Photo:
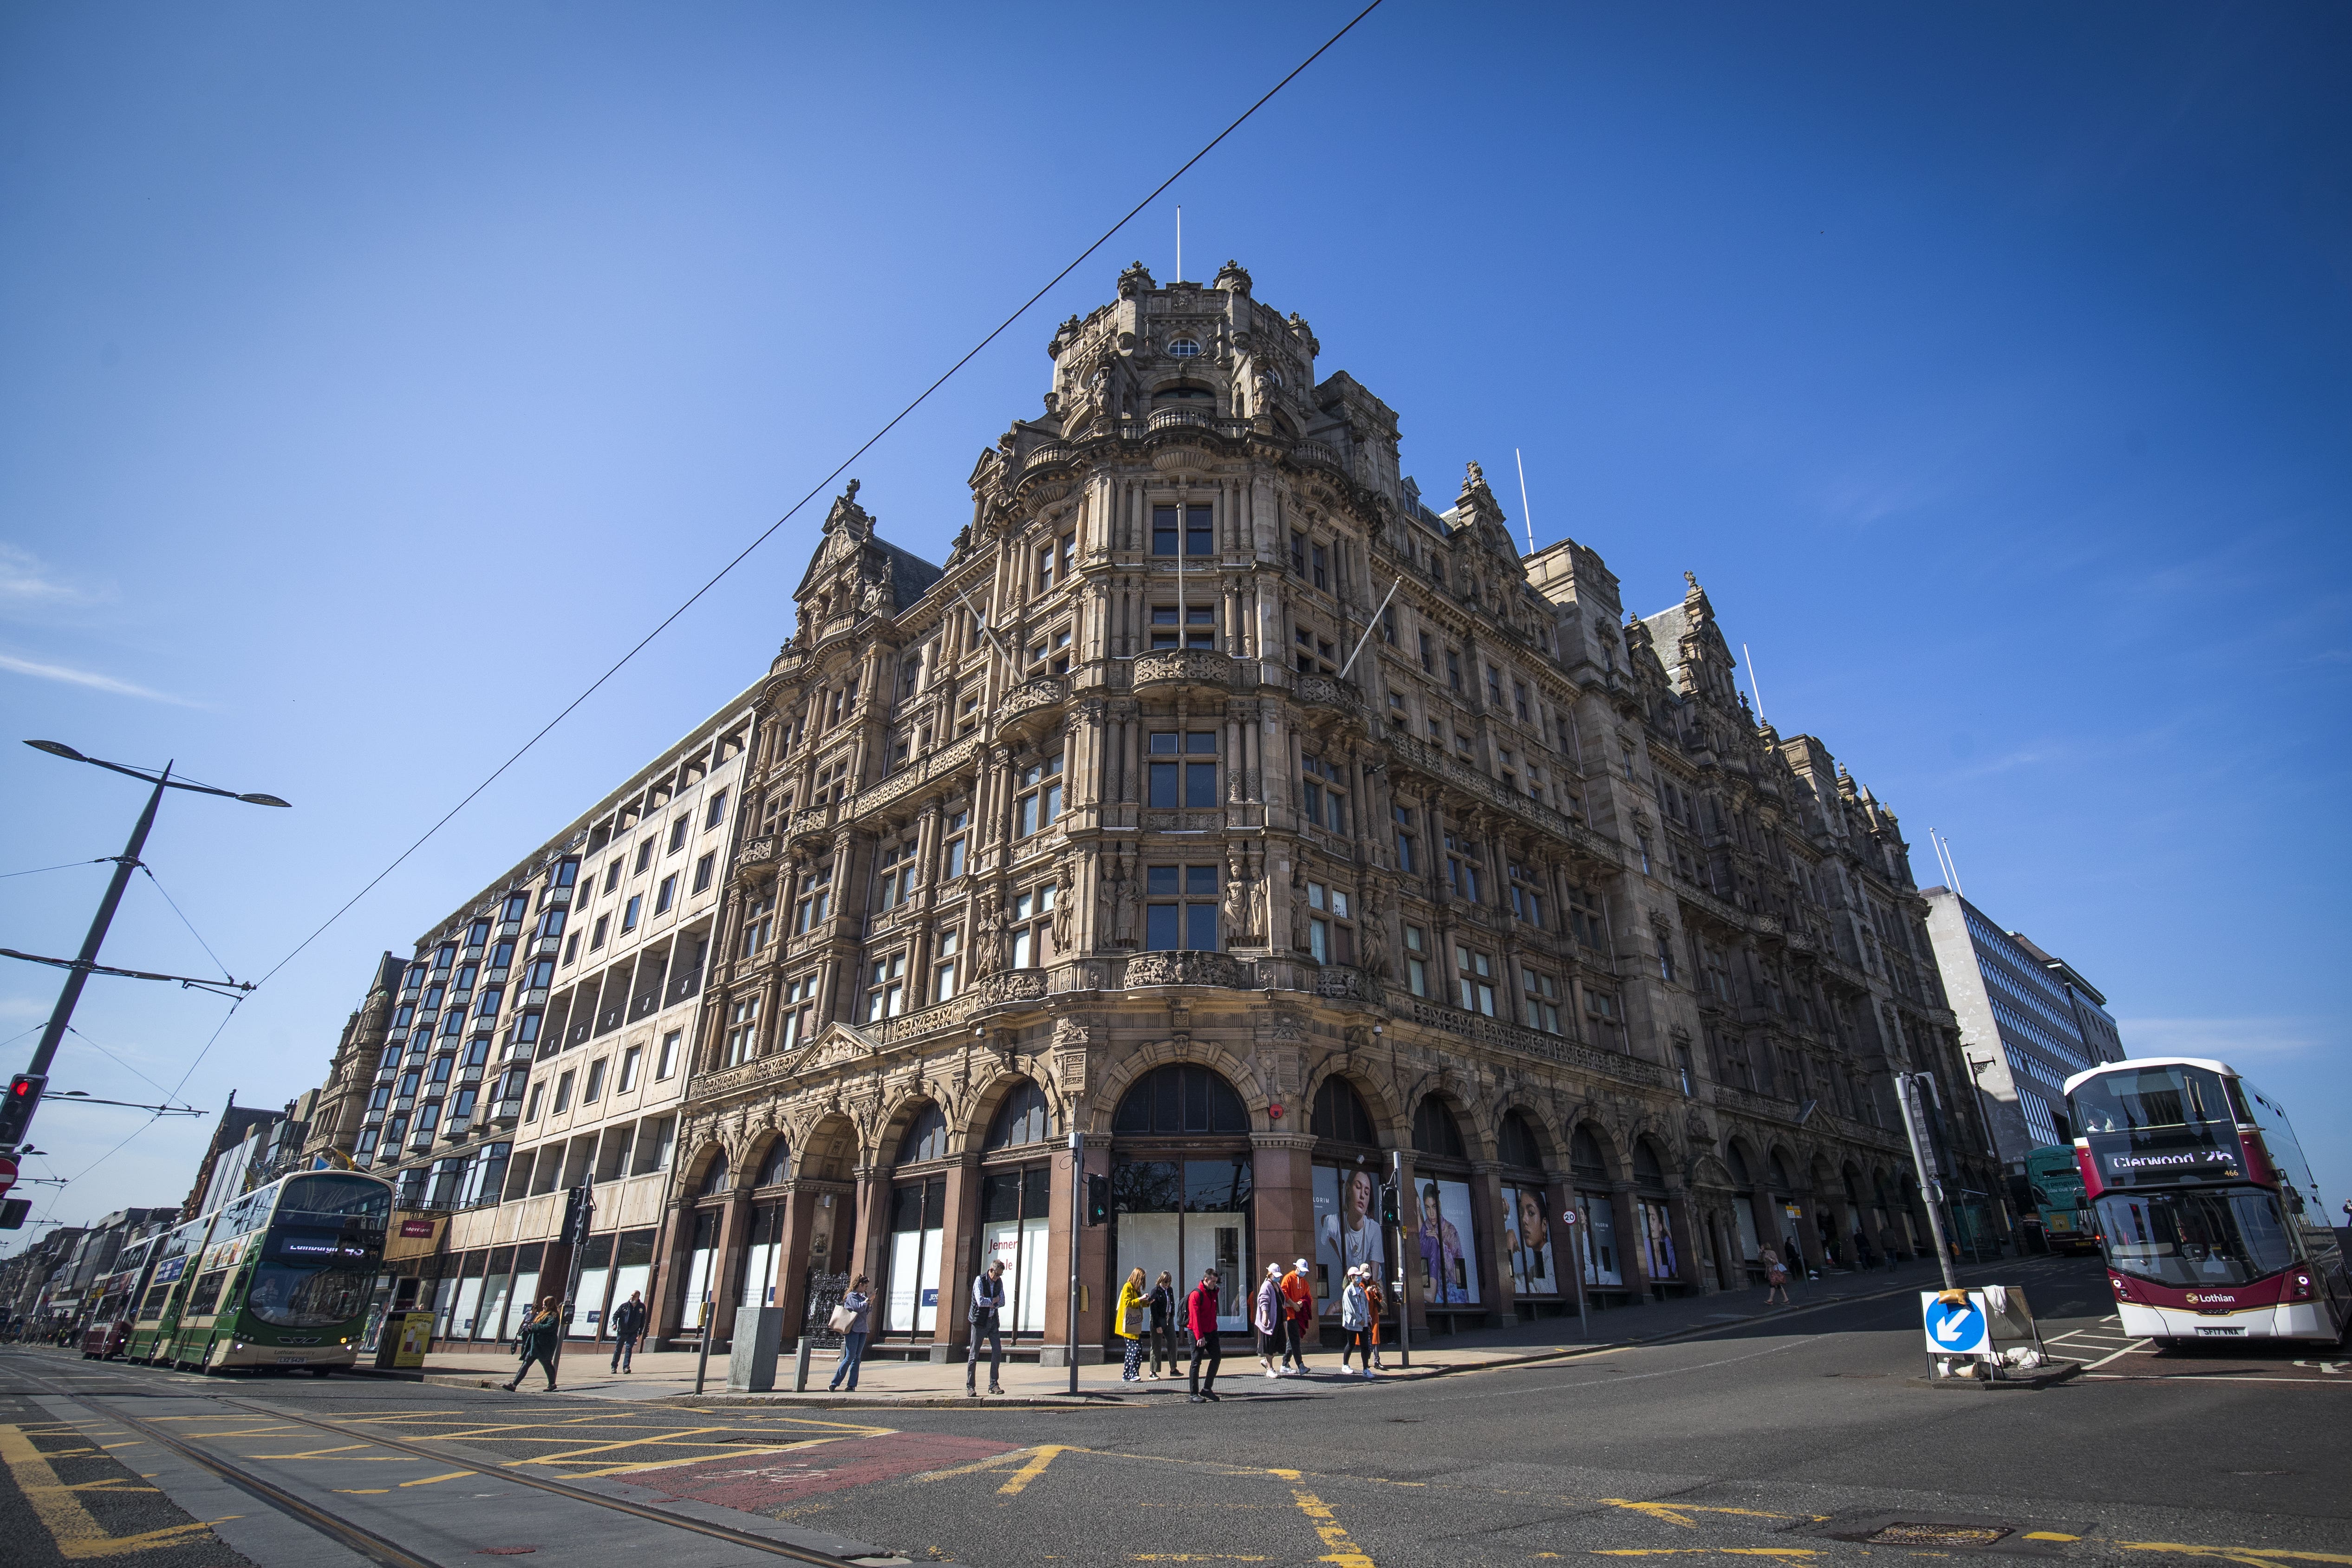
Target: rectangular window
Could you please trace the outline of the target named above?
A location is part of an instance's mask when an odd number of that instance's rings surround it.
[[[678,877],[677,873],[671,873],[661,881],[656,889],[655,915],[667,913],[674,904]]]
[[[914,884],[916,841],[910,837],[897,843],[881,845],[877,852],[877,883],[875,913],[885,913],[912,896]]]
[[[697,862],[693,875],[692,892],[698,894],[708,890],[711,884],[714,873],[716,852],[712,852],[700,857]]]
[[[1431,995],[1427,968],[1427,936],[1423,927],[1407,924],[1403,928],[1408,985],[1412,995],[1427,998]]]
[[[596,920],[593,930],[590,946],[592,951],[601,948],[605,940],[610,922],[610,915],[600,915]]]
[[[1425,632],[1417,634],[1420,664],[1425,673],[1434,674],[1433,642],[1429,633]]]
[[[830,914],[830,885],[832,868],[829,862],[814,868],[801,877],[793,918],[794,935],[803,935],[828,918]]]
[[[640,841],[633,869],[633,873],[642,873],[647,869],[653,857],[656,847],[654,840],[649,836]]]
[[[615,1092],[625,1093],[635,1088],[639,1078],[643,1051],[643,1046],[630,1046],[625,1051],[622,1059]]]
[[[959,810],[949,815],[945,831],[950,834],[943,850],[941,877],[942,881],[951,881],[965,875],[967,841],[965,834],[969,821],[969,811]]]
[[[666,1032],[662,1040],[656,1063],[656,1081],[666,1080],[674,1074],[683,1031],[671,1030]]]
[[[727,805],[729,800],[729,790],[722,789],[711,797],[707,809],[704,825],[705,831],[717,828],[725,821]]]
[[[1222,869],[1214,864],[1199,865],[1154,865],[1146,867],[1146,949],[1220,951],[1219,906],[1223,878]]]
[[[783,995],[778,1046],[780,1051],[805,1042],[812,1025],[816,977],[814,972],[787,984]]]
[[[1148,736],[1148,804],[1157,808],[1213,809],[1219,804],[1217,756],[1219,739],[1213,731],[1181,732],[1161,731]]]
[[[1523,973],[1526,1020],[1528,1027],[1558,1035],[1561,1033],[1559,1011],[1559,984],[1557,978],[1532,969],[1524,969]]]
[[[934,956],[935,1001],[945,1001],[952,998],[956,992],[959,964],[960,926],[946,926],[939,934]]]
[[[729,1015],[722,1065],[733,1066],[749,1060],[756,1051],[760,998],[754,996],[733,1002]]]
[[[902,950],[872,962],[868,971],[865,1022],[873,1022],[901,1014],[905,1009],[905,986],[906,953]]]
[[[1464,688],[1463,674],[1459,652],[1449,648],[1444,654],[1449,684],[1454,692],[1460,693]]]
[[[601,1098],[606,1075],[607,1059],[600,1059],[591,1064],[583,1088],[581,1102],[583,1106],[595,1102]]]
[[[623,915],[622,931],[626,932],[634,929],[638,921],[643,900],[643,894],[633,894],[626,901]]]
[[[672,853],[679,852],[687,842],[691,828],[691,815],[682,815],[673,821],[666,852]]]
[[[1215,613],[1212,607],[1188,604],[1182,608],[1181,628],[1179,608],[1171,604],[1153,607],[1150,613],[1152,627],[1150,644],[1153,650],[1173,649],[1180,646],[1210,649],[1216,647]]]
[[[1027,837],[1051,825],[1061,813],[1064,757],[1059,753],[1040,763],[1023,769],[1019,777],[1022,792],[1016,803],[1017,836]]]
[[[533,1085],[529,1095],[524,1116],[524,1122],[535,1122],[540,1115],[544,1097],[545,1084]]]
[[[1348,831],[1344,770],[1308,754],[1302,757],[1302,810],[1307,823],[1342,835]]]
[[[1328,548],[1319,542],[1310,546],[1311,576],[1316,588],[1328,590],[1329,586]]]
[[[567,1071],[559,1078],[551,1112],[556,1114],[562,1114],[570,1106],[575,1074]]]
[[[743,918],[741,944],[741,956],[746,958],[754,957],[769,940],[772,931],[775,895],[772,890],[747,904]]]
[[[623,873],[624,858],[616,856],[608,865],[603,891],[609,893],[616,887]]]
[[[1058,891],[1056,884],[1049,883],[1019,895],[1013,901],[1012,915],[1014,924],[1012,933],[1012,967],[1015,968],[1043,967],[1051,948],[1051,914],[1055,907]]]
[[[1457,945],[1456,953],[1460,1004],[1465,1010],[1479,1012],[1490,1017],[1496,1014],[1493,960],[1489,954]]]

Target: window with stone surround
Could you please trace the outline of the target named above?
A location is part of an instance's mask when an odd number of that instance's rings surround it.
[[[1218,644],[1213,607],[1188,603],[1182,607],[1181,628],[1179,607],[1171,603],[1151,607],[1150,645],[1153,651],[1185,647],[1213,649]]]
[[[1064,755],[1058,753],[1020,770],[1019,782],[1021,791],[1016,800],[1016,836],[1028,837],[1051,825],[1062,814]]]
[[[1223,877],[1220,866],[1213,864],[1153,865],[1146,867],[1146,949],[1152,951],[1220,951],[1218,922]]]
[[[1219,738],[1215,731],[1156,731],[1147,736],[1147,804],[1153,809],[1214,809],[1220,802],[1217,758]]]

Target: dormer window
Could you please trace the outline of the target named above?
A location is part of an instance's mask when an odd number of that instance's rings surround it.
[[[1200,356],[1202,351],[1202,344],[1196,340],[1190,338],[1175,338],[1167,343],[1167,352],[1171,358],[1187,359]]]

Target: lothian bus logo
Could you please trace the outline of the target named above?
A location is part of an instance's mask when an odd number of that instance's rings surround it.
[[[2210,1292],[2202,1293],[2192,1291],[2187,1293],[2186,1299],[2190,1304],[2211,1303],[2234,1304],[2235,1301],[2234,1295]]]

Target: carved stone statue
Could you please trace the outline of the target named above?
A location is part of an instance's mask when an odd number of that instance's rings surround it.
[[[1071,858],[1066,854],[1056,859],[1054,869],[1056,886],[1053,920],[1054,936],[1057,954],[1066,955],[1071,951],[1073,917],[1076,891],[1076,873]]]
[[[1121,946],[1133,946],[1137,940],[1138,896],[1131,865],[1115,880],[1112,890],[1113,912],[1111,925],[1114,940]]]
[[[983,896],[976,925],[973,949],[975,972],[982,976],[996,973],[1003,967],[1005,957],[1005,921],[997,897],[992,894]]]
[[[1370,891],[1370,897],[1362,912],[1362,937],[1360,955],[1361,967],[1375,977],[1385,977],[1390,968],[1389,948],[1390,937],[1384,909],[1391,895],[1391,891],[1375,881]]]
[[[1295,868],[1291,880],[1292,904],[1292,948],[1297,951],[1308,951],[1310,947],[1309,917],[1307,906],[1303,872]]]
[[[1247,880],[1247,912],[1244,925],[1252,939],[1272,946],[1272,935],[1269,924],[1268,893],[1262,854],[1253,857],[1253,870]]]
[[[1229,943],[1239,944],[1248,942],[1254,934],[1248,923],[1249,914],[1248,881],[1244,861],[1238,849],[1228,852],[1222,903],[1222,913]]]

